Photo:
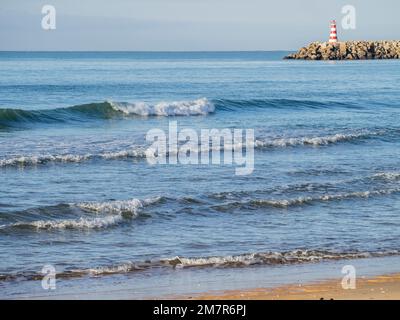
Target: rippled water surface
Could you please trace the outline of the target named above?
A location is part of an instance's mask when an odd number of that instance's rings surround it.
[[[52,263],[63,277],[125,273],[145,270],[156,278],[156,270],[192,267],[240,267],[315,262],[325,260],[397,255],[399,246],[400,171],[399,167],[400,61],[309,62],[280,60],[285,52],[242,52],[238,53],[0,53],[0,279],[5,283],[37,278],[43,265]],[[146,133],[153,128],[168,129],[169,121],[177,121],[179,129],[250,128],[255,130],[255,170],[250,176],[235,176],[235,165],[149,165],[145,159]]]

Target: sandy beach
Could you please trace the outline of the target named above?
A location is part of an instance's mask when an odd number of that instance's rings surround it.
[[[341,279],[332,280],[306,284],[296,284],[273,288],[259,288],[244,290],[236,290],[220,292],[211,292],[194,296],[180,297],[183,299],[206,300],[319,300],[321,299],[328,300],[332,299],[337,300],[396,300],[400,299],[400,274],[381,275],[377,277],[369,278],[364,277],[357,280],[356,289],[343,290],[341,284]]]

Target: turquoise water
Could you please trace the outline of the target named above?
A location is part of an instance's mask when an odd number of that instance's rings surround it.
[[[42,266],[52,264],[67,286],[73,286],[74,280],[96,276],[106,279],[117,273],[119,277],[140,278],[144,274],[156,282],[162,272],[172,272],[176,278],[188,267],[194,272],[223,268],[225,272],[239,268],[271,268],[277,265],[299,264],[340,259],[392,256],[398,254],[399,244],[400,172],[399,167],[400,61],[309,62],[281,60],[286,52],[166,53],[3,53],[0,57],[0,260],[1,296],[28,293],[26,283],[40,279]],[[234,165],[149,165],[143,154],[146,133],[153,128],[168,129],[169,121],[177,121],[178,127],[199,130],[209,128],[254,129],[256,141],[254,173],[237,177]]]

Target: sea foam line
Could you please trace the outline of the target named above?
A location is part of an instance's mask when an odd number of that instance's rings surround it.
[[[146,157],[145,148],[140,146],[138,146],[131,149],[117,151],[113,152],[109,152],[97,154],[68,154],[56,155],[48,154],[34,155],[30,155],[18,156],[6,159],[0,159],[0,167],[17,166],[33,166],[45,164],[50,163],[78,163],[97,159],[110,160],[114,160],[128,158],[142,158]]]
[[[331,135],[308,137],[279,138],[278,139],[262,140],[256,140],[255,146],[260,148],[265,147],[283,147],[306,146],[322,146],[342,142],[349,141],[376,136],[385,133],[382,131],[364,131],[366,132],[348,133],[350,134],[339,133]]]
[[[214,146],[199,146],[198,152],[227,151],[236,150],[252,146],[256,149],[273,148],[280,148],[302,146],[312,146],[316,147],[343,142],[371,137],[383,134],[382,130],[372,132],[363,132],[347,134],[339,134],[311,137],[257,139],[252,145],[245,145],[240,143],[234,144],[225,144]],[[10,158],[0,159],[0,167],[25,166],[33,166],[50,163],[77,163],[96,159],[111,160],[115,160],[127,158],[136,158],[141,159],[151,154],[146,146],[142,145],[138,145],[128,149],[119,150],[96,154],[86,153],[88,154],[66,154],[54,155],[50,154],[28,155],[15,156]],[[167,156],[172,155],[168,151]]]
[[[129,200],[123,201],[95,202],[87,202],[75,204],[78,207],[84,210],[98,213],[107,214],[119,214],[119,215],[128,213],[133,216],[137,216],[141,209],[147,206],[160,202],[163,198],[161,197],[153,197],[155,198],[150,198],[142,200],[136,199]]]
[[[312,250],[293,250],[295,251],[281,252],[251,253],[238,255],[218,256],[193,258],[177,257],[165,260],[162,261],[173,266],[184,267],[194,267],[217,266],[246,266],[262,264],[265,265],[287,264],[311,262],[315,262],[323,260],[349,259],[354,258],[362,258],[371,257],[371,253],[365,252],[360,252],[346,253]]]
[[[143,102],[130,103],[122,102],[116,102],[108,101],[114,110],[121,112],[126,115],[155,116],[181,116],[202,115],[206,115],[215,112],[215,108],[214,104],[205,98],[190,101],[161,102],[155,104],[151,104]]]
[[[373,177],[375,179],[379,179],[391,181],[395,181],[400,179],[400,172],[397,172],[393,171],[391,172],[382,172],[374,174]]]
[[[226,202],[221,204],[213,205],[212,208],[218,211],[225,212],[232,209],[244,207],[248,206],[253,207],[267,207],[284,208],[284,209],[295,206],[299,206],[307,204],[311,204],[316,202],[337,201],[351,199],[366,199],[371,197],[378,196],[388,195],[400,192],[400,188],[389,188],[387,189],[377,190],[361,191],[345,193],[331,194],[327,194],[319,196],[301,196],[296,198],[284,199],[254,199],[239,201],[234,201]]]
[[[314,263],[329,260],[340,260],[357,259],[398,255],[399,250],[390,250],[370,252],[352,251],[354,252],[341,252],[322,250],[308,250],[303,249],[283,252],[267,252],[247,253],[235,255],[194,257],[182,257],[178,256],[171,258],[150,260],[146,261],[129,261],[124,263],[106,266],[81,269],[74,269],[57,273],[57,278],[68,278],[88,276],[101,276],[133,272],[155,268],[169,268],[178,269],[187,268],[228,267],[232,268],[247,267],[257,265],[283,265],[309,263]],[[6,274],[0,275],[0,280],[9,281],[14,279],[37,280],[41,280],[44,275],[34,272],[23,272],[19,274]]]
[[[123,220],[122,216],[107,216],[109,217],[93,218],[83,218],[83,217],[73,220],[69,219],[61,220],[42,220],[30,222],[22,222],[16,223],[8,227],[20,227],[32,228],[38,230],[44,229],[48,230],[53,229],[97,229],[104,228],[118,224]]]
[[[31,228],[37,230],[64,229],[96,229],[105,228],[119,224],[127,217],[134,218],[138,217],[141,211],[147,206],[155,204],[159,202],[164,198],[161,197],[155,197],[141,200],[134,199],[123,201],[93,202],[86,202],[73,204],[69,204],[70,207],[77,207],[84,211],[95,213],[96,217],[80,217],[76,219],[50,220],[40,220],[24,222],[19,222],[0,226],[0,229],[19,228]]]
[[[270,252],[248,253],[236,255],[196,257],[182,257],[178,256],[171,258],[155,260],[143,262],[128,262],[120,265],[108,266],[86,269],[76,270],[77,274],[82,275],[86,274],[95,276],[121,273],[125,273],[157,267],[188,268],[221,267],[246,267],[256,265],[282,265],[308,263],[313,263],[327,260],[356,259],[387,256],[398,255],[400,251],[392,250],[373,252],[339,252],[319,250],[294,250],[283,252]]]

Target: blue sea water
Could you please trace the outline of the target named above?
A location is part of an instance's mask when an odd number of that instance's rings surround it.
[[[42,266],[49,264],[55,266],[59,277],[68,283],[80,278],[121,276],[134,277],[145,274],[155,280],[163,272],[172,272],[176,278],[186,267],[196,272],[223,267],[226,274],[237,268],[270,268],[281,265],[323,262],[329,260],[392,256],[399,253],[400,170],[399,166],[400,64],[398,60],[330,62],[282,61],[285,52],[191,52],[187,53],[71,52],[38,53],[2,52],[0,56],[0,276],[1,296],[28,293],[24,283],[41,279]],[[181,164],[149,165],[143,154],[146,132],[156,128],[168,130],[170,121],[177,121],[178,128],[209,129],[254,129],[256,140],[254,173],[237,177],[234,165],[185,165]]]

